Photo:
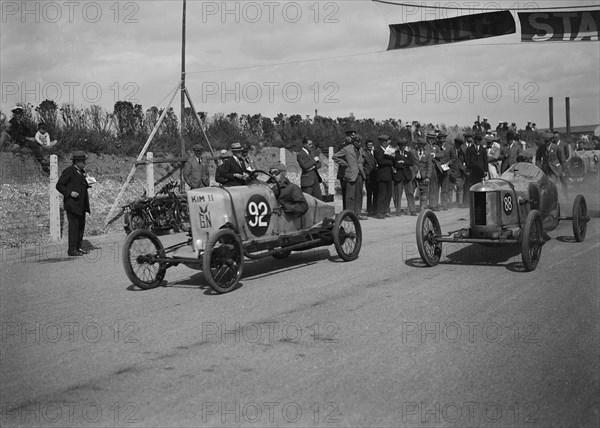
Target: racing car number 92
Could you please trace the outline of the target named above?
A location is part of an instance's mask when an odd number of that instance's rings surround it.
[[[245,213],[246,222],[252,234],[256,236],[263,236],[267,231],[269,225],[272,212],[268,202],[262,195],[254,195],[249,198],[246,208]]]

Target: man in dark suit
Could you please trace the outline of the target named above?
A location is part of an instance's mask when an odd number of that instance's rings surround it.
[[[195,189],[209,186],[210,182],[208,165],[205,164],[202,159],[203,148],[201,144],[197,144],[193,146],[194,154],[186,162],[183,171],[183,175],[185,182],[189,185],[191,189]]]
[[[375,215],[376,211],[377,180],[376,176],[377,172],[377,166],[374,154],[374,145],[372,140],[368,139],[366,143],[364,166],[365,175],[366,177],[365,184],[367,199],[367,211],[368,215]]]
[[[393,176],[392,168],[393,168],[395,156],[389,152],[390,137],[384,134],[378,137],[379,142],[379,146],[374,149],[374,155],[377,165],[376,180],[377,178],[377,210],[376,219],[382,219],[392,216],[388,213],[392,196]]]
[[[488,173],[488,166],[487,149],[483,143],[483,139],[481,135],[475,135],[474,139],[476,144],[467,149],[466,158],[467,169],[469,173],[469,183],[472,185],[481,182]]]
[[[447,210],[449,207],[451,193],[450,190],[450,171],[456,162],[456,152],[452,143],[447,142],[446,138],[446,134],[440,133],[438,136],[438,147],[436,151],[436,157],[434,161],[437,165],[437,174],[440,191],[441,207],[442,210]]]
[[[64,196],[64,209],[67,213],[68,225],[68,256],[81,256],[86,253],[82,248],[82,244],[85,226],[85,220],[86,213],[90,213],[90,208],[88,191],[89,185],[84,169],[86,161],[86,154],[82,151],[75,151],[72,156],[72,160],[73,164],[65,169],[62,173],[56,185],[56,189]]]
[[[518,135],[513,132],[507,132],[507,144],[504,148],[501,154],[502,160],[501,169],[501,173],[503,173],[513,165],[518,162],[518,159],[521,155],[523,150],[521,145],[519,139]]]
[[[463,150],[464,140],[457,138],[454,141],[454,147],[456,155],[456,161],[452,166],[450,173],[450,177],[451,187],[454,187],[456,192],[456,201],[457,207],[462,208],[464,207],[463,202],[465,181],[466,179],[466,152]]]
[[[219,177],[220,183],[227,187],[235,186],[239,186],[247,184],[249,176],[246,164],[242,156],[243,149],[240,143],[233,143],[230,148],[232,156],[224,160],[219,172]]]
[[[414,216],[416,215],[414,196],[413,180],[412,167],[415,162],[412,152],[408,149],[406,140],[400,138],[399,147],[395,154],[393,179],[394,183],[394,192],[393,196],[396,214],[397,216],[401,216],[401,200],[403,192],[406,193],[409,215]]]
[[[549,133],[544,133],[545,144],[539,146],[536,155],[536,164],[557,186],[561,184],[563,194],[566,198],[568,195],[567,183],[564,179],[564,174],[566,163],[564,152],[555,142],[553,134]]]
[[[317,170],[322,166],[318,156],[313,153],[314,143],[306,137],[303,140],[303,146],[297,155],[297,161],[302,171],[300,179],[300,183],[302,191],[318,199],[322,199],[321,185],[322,179]]]
[[[439,200],[440,188],[438,179],[439,173],[438,169],[439,167],[439,159],[435,158],[439,155],[438,136],[434,131],[428,131],[426,135],[426,142],[427,140],[426,148],[431,155],[431,159],[433,164],[433,167],[428,188],[428,204],[430,209],[434,211],[440,211]]]
[[[357,216],[359,220],[367,220],[368,218],[361,215],[362,209],[363,183],[365,178],[364,167],[364,153],[360,143],[360,138],[356,134],[352,138],[352,142],[346,145],[340,150],[333,155],[333,161],[345,170],[343,179],[346,183],[346,190],[345,195],[346,205],[346,209],[353,211]]]

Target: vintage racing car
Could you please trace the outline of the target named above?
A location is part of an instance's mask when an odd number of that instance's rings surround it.
[[[599,152],[592,150],[587,150],[583,151],[574,151],[567,161],[567,169],[569,178],[575,181],[583,181],[587,174],[594,173],[598,171]]]
[[[362,230],[359,220],[353,212],[346,210],[336,215],[334,206],[304,194],[310,208],[303,216],[297,217],[284,213],[277,200],[278,184],[274,191],[266,181],[255,180],[248,185],[233,187],[208,187],[187,191],[191,230],[186,241],[164,248],[157,235],[145,229],[135,230],[127,236],[124,245],[122,260],[126,274],[133,284],[143,289],[150,289],[160,285],[169,267],[183,264],[191,268],[201,270],[212,289],[218,293],[230,292],[236,288],[242,275],[245,258],[257,259],[271,256],[278,259],[286,258],[293,251],[299,251],[333,244],[340,258],[345,261],[355,260],[359,254],[362,242]],[[275,182],[275,178],[261,169],[251,173],[253,179],[264,174]]]
[[[521,162],[514,165],[497,178],[483,181],[470,187],[470,228],[449,232],[447,237],[443,237],[438,219],[432,210],[423,210],[417,219],[416,232],[417,246],[421,257],[427,266],[436,266],[440,260],[443,242],[460,243],[474,243],[486,245],[521,245],[522,263],[526,271],[535,270],[540,258],[545,232],[556,228],[560,220],[572,220],[574,238],[578,243],[584,240],[589,219],[585,198],[578,194],[573,202],[572,217],[561,217],[556,185],[536,166],[529,163]]]

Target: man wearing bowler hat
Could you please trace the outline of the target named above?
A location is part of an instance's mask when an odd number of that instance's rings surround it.
[[[86,162],[86,154],[82,151],[75,151],[72,155],[72,165],[66,168],[62,173],[56,185],[56,189],[64,196],[64,209],[67,213],[68,225],[68,256],[81,256],[86,253],[82,248],[82,244],[86,218],[86,213],[90,213],[90,208],[88,191],[89,185],[84,169]]]
[[[227,187],[244,185],[247,184],[249,176],[246,163],[242,156],[243,148],[240,143],[233,143],[230,148],[232,156],[224,160],[221,167],[220,176],[223,185]]]
[[[197,144],[193,146],[194,155],[190,156],[186,162],[183,171],[183,175],[185,182],[189,185],[191,189],[195,189],[204,187],[208,187],[210,183],[208,166],[204,162],[202,158],[203,148],[201,144]]]

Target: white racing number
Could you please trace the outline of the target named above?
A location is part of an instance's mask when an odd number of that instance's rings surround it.
[[[268,213],[268,205],[264,202],[256,203],[251,201],[248,206],[248,211],[250,215],[248,223],[252,227],[259,227],[268,226],[268,222],[265,221],[265,217]]]
[[[271,214],[271,210],[268,202],[262,195],[253,195],[248,201],[245,215],[247,224],[251,232],[256,236],[261,236],[265,234],[269,225]]]
[[[503,198],[503,208],[506,215],[508,215],[512,212],[513,208],[513,203],[512,198],[510,194],[505,194]]]

